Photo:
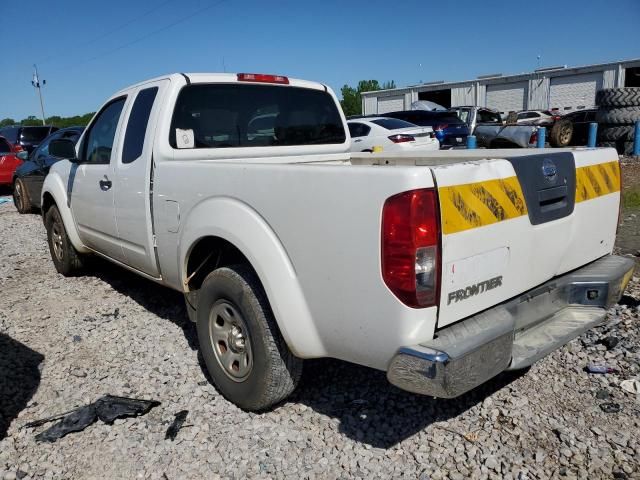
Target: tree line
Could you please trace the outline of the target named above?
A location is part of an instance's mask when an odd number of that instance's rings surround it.
[[[371,91],[383,90],[396,88],[395,81],[384,82],[381,84],[376,80],[361,80],[355,88],[348,85],[344,85],[341,90],[342,98],[341,103],[345,116],[358,115],[362,115],[362,106],[361,93]]]
[[[45,118],[46,125],[52,125],[60,128],[64,128],[72,126],[86,126],[89,122],[95,113],[94,111],[83,115],[79,115],[68,117],[52,116]],[[34,116],[28,116],[27,118],[17,121],[12,118],[5,118],[0,121],[0,128],[2,127],[14,125],[31,126],[42,126],[42,120]]]
[[[395,82],[391,81],[380,83],[376,80],[360,80],[355,88],[345,84],[341,89],[342,99],[340,102],[346,116],[358,115],[362,115],[362,106],[361,93],[371,91],[375,91],[396,88]],[[51,116],[45,119],[45,124],[63,128],[73,126],[86,126],[94,115],[95,111],[82,115],[78,115],[69,117]],[[5,118],[0,121],[0,128],[11,125],[34,126],[43,125],[40,119],[32,115],[19,121],[12,118]]]

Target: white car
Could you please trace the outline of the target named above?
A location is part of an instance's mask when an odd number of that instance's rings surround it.
[[[351,152],[373,152],[381,149],[385,152],[418,151],[428,151],[439,150],[440,146],[431,127],[422,127],[399,119],[383,117],[369,117],[359,119],[349,120],[347,123],[352,140],[351,147]]]
[[[551,126],[559,117],[558,115],[554,115],[549,111],[533,111],[525,111],[517,112],[516,120],[515,123],[519,124],[534,125],[547,126]]]

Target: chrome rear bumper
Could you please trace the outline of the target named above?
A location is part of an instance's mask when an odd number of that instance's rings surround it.
[[[451,398],[461,395],[505,370],[520,369],[528,366],[601,322],[605,318],[607,309],[618,301],[632,275],[635,263],[631,259],[610,255],[572,272],[556,278],[498,306],[438,331],[435,339],[415,346],[401,348],[391,360],[387,373],[388,380],[398,387],[411,392],[445,398]]]

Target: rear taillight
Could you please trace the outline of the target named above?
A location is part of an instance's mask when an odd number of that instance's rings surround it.
[[[239,73],[237,76],[238,81],[265,83],[285,84],[289,84],[289,79],[285,76],[265,74]]]
[[[538,136],[537,131],[534,131],[531,136],[529,140],[529,144],[536,144]]]
[[[387,137],[394,143],[402,143],[415,141],[415,137],[411,135],[403,134],[397,134]]]
[[[382,276],[387,287],[406,305],[415,308],[433,306],[437,304],[439,286],[440,266],[439,238],[440,234],[437,195],[434,189],[418,189],[399,194],[387,199],[384,205],[382,215]]]

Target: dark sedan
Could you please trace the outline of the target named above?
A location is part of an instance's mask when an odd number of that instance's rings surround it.
[[[61,139],[69,139],[76,143],[83,132],[84,127],[71,127],[58,130],[43,140],[35,151],[34,150],[26,161],[16,169],[13,182],[13,189],[14,203],[19,213],[27,213],[41,206],[41,192],[44,179],[49,171],[50,167],[60,159],[49,154],[49,145],[52,140]]]
[[[460,147],[466,145],[466,138],[469,134],[469,129],[466,123],[456,116],[456,112],[442,111],[410,110],[408,111],[401,111],[384,113],[384,117],[390,117],[400,119],[412,123],[416,125],[432,127],[436,136],[440,142],[442,148]]]

